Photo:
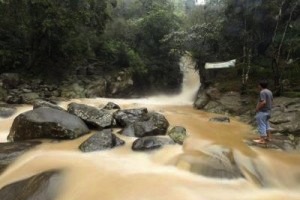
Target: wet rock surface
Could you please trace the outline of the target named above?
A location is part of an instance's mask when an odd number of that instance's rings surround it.
[[[0,174],[5,170],[7,166],[11,164],[14,160],[26,152],[38,145],[42,143],[41,142],[35,141],[26,141],[24,142],[3,143],[0,143]]]
[[[46,107],[55,109],[63,111],[65,111],[64,109],[57,105],[53,103],[46,101],[40,100],[36,100],[33,104],[33,109],[36,109],[42,107]]]
[[[0,118],[7,118],[11,116],[15,113],[17,109],[16,108],[3,105],[0,105]]]
[[[192,153],[186,153],[180,156],[177,162],[177,166],[184,165],[189,166],[189,171],[201,175],[214,178],[235,179],[244,177],[241,171],[238,167],[234,159],[232,150],[224,147],[218,146],[210,146],[209,148],[205,148],[205,150],[201,151],[197,150]]]
[[[68,112],[72,114],[77,116],[87,123],[91,128],[97,128],[101,129],[113,126],[113,113],[110,112],[104,109],[99,109],[95,107],[82,104],[72,103],[71,102],[68,106]]]
[[[263,144],[259,143],[256,142],[251,139],[247,140],[245,140],[245,143],[249,146],[263,148],[273,150],[283,151],[290,152],[300,152],[300,149],[298,148],[300,144],[300,139],[299,137],[295,137],[292,135],[287,136],[281,135],[274,135],[270,140]]]
[[[147,151],[161,148],[166,145],[175,144],[175,143],[172,139],[168,137],[156,136],[149,136],[147,137],[143,137],[136,140],[134,142],[132,145],[132,150],[137,151]]]
[[[180,126],[176,126],[174,127],[167,133],[170,138],[175,142],[179,144],[183,144],[183,143],[187,136],[187,132],[185,128]]]
[[[230,123],[230,118],[225,116],[219,116],[221,117],[216,117],[209,119],[209,121],[214,122],[229,123]]]
[[[0,189],[0,199],[3,200],[55,200],[58,194],[60,188],[60,184],[62,181],[62,173],[61,173],[57,171],[53,171],[49,172],[45,172],[38,175],[33,176],[27,179],[16,182],[6,186]]]
[[[103,150],[110,149],[115,147],[124,145],[126,143],[115,135],[113,134],[111,129],[107,129],[97,132],[92,136],[82,143],[79,147],[79,149],[83,152],[90,152]]]
[[[114,118],[115,118],[118,125],[122,127],[124,127],[133,123],[136,121],[142,121],[140,120],[144,117],[148,117],[144,114],[148,113],[148,112],[147,108],[139,108],[135,109],[126,109],[118,111],[115,113],[114,114]]]
[[[109,102],[102,108],[108,110],[113,110],[117,109],[117,110],[121,109],[120,106],[112,102]]]
[[[271,113],[271,120],[270,118],[271,127],[275,128],[278,132],[285,134],[292,134],[296,136],[300,136],[300,100],[299,98],[295,98],[291,99],[292,98],[279,97],[281,98],[276,98],[274,101],[274,106]]]
[[[21,114],[15,118],[9,133],[8,140],[13,141],[18,141],[23,140],[40,138],[61,139],[74,139],[83,135],[89,132],[89,130],[85,123],[79,118],[66,112],[55,109],[45,107],[41,107]]]
[[[147,113],[143,115],[143,116],[132,123],[128,125],[123,129],[121,133],[124,135],[129,136],[139,137],[152,136],[161,135],[165,135],[169,126],[169,122],[167,120],[162,114],[154,112],[150,112],[152,113]]]

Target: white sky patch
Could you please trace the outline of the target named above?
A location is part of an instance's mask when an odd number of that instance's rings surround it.
[[[197,5],[201,5],[205,4],[205,0],[195,0],[195,4]]]

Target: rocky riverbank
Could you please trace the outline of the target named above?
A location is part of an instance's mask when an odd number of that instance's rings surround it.
[[[122,71],[117,73],[109,75],[94,75],[98,73],[83,74],[83,72],[78,74],[70,75],[68,79],[63,81],[60,83],[54,83],[58,81],[53,80],[53,83],[46,82],[41,79],[30,79],[23,77],[17,73],[4,73],[0,75],[0,102],[11,104],[32,104],[35,100],[40,99],[51,101],[59,100],[63,99],[80,98],[110,97],[120,98],[121,97],[131,97],[134,91],[133,82],[131,75],[128,71]]]
[[[273,143],[268,147],[271,148],[289,150],[300,150],[300,121],[299,123],[300,115],[300,98],[275,97],[270,122],[271,127],[273,128]],[[250,96],[242,95],[237,92],[230,92],[222,93],[215,87],[210,87],[206,89],[200,89],[197,95],[194,105],[195,108],[204,110],[208,112],[216,113],[221,114],[228,116],[236,116],[242,121],[252,125],[255,130],[255,122],[254,118],[255,114],[256,99]],[[254,145],[253,143],[249,143],[250,145]]]

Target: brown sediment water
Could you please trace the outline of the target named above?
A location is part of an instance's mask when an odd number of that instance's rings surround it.
[[[105,199],[109,200],[114,199],[160,199],[164,200],[217,199],[299,199],[300,195],[299,191],[300,183],[293,180],[293,176],[299,176],[300,155],[248,147],[243,141],[252,131],[250,127],[233,119],[230,124],[209,122],[208,120],[215,115],[195,110],[190,106],[177,105],[173,106],[143,104],[140,102],[134,103],[123,100],[117,100],[127,108],[134,107],[146,107],[150,110],[155,110],[164,114],[172,126],[180,125],[185,127],[189,135],[183,146],[177,145],[167,146],[163,149],[152,152],[133,152],[130,147],[134,139],[118,135],[127,142],[125,146],[106,151],[90,153],[81,153],[77,148],[89,135],[75,140],[55,142],[47,140],[41,145],[22,156],[5,171],[0,177],[0,188],[8,184],[51,169],[64,169],[67,174],[57,200],[74,200],[87,199],[92,200]],[[188,169],[178,165],[174,165],[174,161],[179,155],[193,151],[203,151],[213,145],[228,146],[243,157],[254,159],[261,164],[274,186],[265,188],[258,186],[250,180],[242,178],[230,180],[218,178],[211,178],[192,173]],[[1,136],[7,136],[8,130],[14,117],[1,121]],[[74,101],[91,105],[93,100],[75,100]],[[95,105],[109,101],[108,99],[95,99]],[[21,112],[32,107],[22,107]],[[68,104],[62,103],[63,107]]]
[[[38,146],[21,156],[0,175],[0,188],[9,184],[46,171],[56,169],[63,169],[65,173],[62,185],[56,200],[115,200],[119,199],[134,200],[205,200],[209,199],[232,200],[277,200],[287,199],[296,200],[300,199],[300,155],[296,153],[289,153],[257,148],[251,148],[244,143],[245,138],[253,137],[253,131],[251,127],[232,118],[230,123],[219,123],[209,122],[210,118],[216,115],[193,109],[191,100],[183,96],[162,96],[140,99],[123,100],[119,99],[77,99],[70,101],[95,106],[105,105],[109,101],[117,103],[123,108],[133,108],[146,107],[150,110],[162,113],[168,120],[171,126],[182,126],[187,129],[188,137],[183,145],[171,145],[152,152],[133,152],[130,147],[135,138],[117,135],[126,141],[126,145],[110,150],[88,153],[79,152],[78,146],[93,133],[77,139],[68,141],[62,141],[44,140],[43,144]],[[178,158],[182,155],[192,155],[191,159],[201,159],[201,153],[209,152],[210,149],[221,147],[230,148],[236,161],[242,170],[251,170],[251,164],[255,163],[264,181],[268,183],[266,187],[258,184],[251,177],[251,173],[245,177],[233,179],[207,177],[190,171],[189,163],[178,162]],[[5,142],[13,119],[20,113],[33,108],[29,106],[23,106],[18,109],[18,114],[6,119],[0,119],[0,136],[1,142]],[[65,107],[71,102],[61,102],[60,106]]]

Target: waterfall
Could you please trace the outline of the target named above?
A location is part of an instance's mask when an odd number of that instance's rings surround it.
[[[163,94],[152,96],[136,99],[116,99],[100,98],[96,98],[103,103],[111,101],[120,104],[131,104],[140,105],[138,104],[147,105],[171,105],[169,106],[176,105],[192,105],[195,99],[195,97],[200,86],[200,78],[198,73],[195,69],[195,63],[191,57],[185,54],[180,60],[180,68],[183,73],[183,81],[181,86],[181,90],[180,94],[170,95]],[[95,100],[90,100],[93,101]]]
[[[183,78],[182,89],[180,95],[179,93],[179,98],[183,99],[184,100],[193,101],[198,90],[200,86],[200,78],[198,73],[195,69],[195,65],[196,65],[195,61],[189,56],[185,56],[181,58],[180,64],[181,70],[182,70],[184,75]]]
[[[161,105],[159,104],[170,105],[192,105],[194,101],[195,96],[200,86],[200,78],[198,73],[195,69],[195,63],[191,57],[187,55],[184,55],[180,60],[180,68],[183,73],[183,80],[180,93],[175,95],[159,95],[150,97],[143,99],[143,103],[150,104]]]
[[[183,81],[181,87],[181,91],[179,94],[173,95],[166,95],[164,94],[153,96],[139,100],[138,101],[144,104],[161,105],[192,105],[194,101],[195,96],[200,86],[200,80],[199,75],[195,69],[195,63],[192,59],[191,57],[186,55],[187,56],[183,56],[180,60],[180,68],[183,74]]]

